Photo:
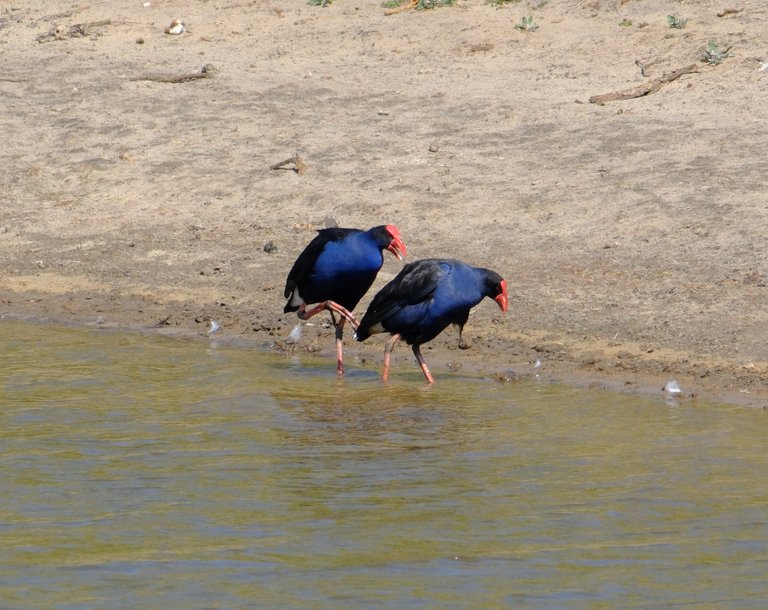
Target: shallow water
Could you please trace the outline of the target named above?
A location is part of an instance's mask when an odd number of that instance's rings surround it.
[[[768,413],[762,410],[696,403],[681,404],[532,382],[507,384],[436,370],[438,384],[426,389],[415,365],[396,369],[393,382],[383,388],[374,369],[353,368],[345,382],[336,381],[333,361],[218,347],[201,342],[0,322],[0,461],[0,608],[352,608],[764,608],[768,594]]]

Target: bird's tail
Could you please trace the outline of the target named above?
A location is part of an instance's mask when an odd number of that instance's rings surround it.
[[[361,325],[357,329],[354,334],[354,338],[358,341],[362,342],[363,341],[370,337],[370,333],[368,328]]]
[[[284,313],[298,311],[304,302],[304,301],[298,291],[297,287],[289,282],[286,286],[285,293],[285,297],[288,299],[284,307]]]

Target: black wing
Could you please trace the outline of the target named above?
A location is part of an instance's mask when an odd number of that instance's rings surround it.
[[[411,262],[403,268],[398,275],[380,290],[373,299],[360,325],[361,329],[368,329],[395,314],[405,306],[421,303],[431,298],[441,280],[447,273],[446,265],[450,265],[450,261],[439,259],[425,259]]]
[[[285,299],[290,297],[296,287],[303,283],[312,275],[316,261],[328,243],[341,241],[347,237],[350,233],[357,232],[359,229],[337,228],[318,229],[318,234],[306,247],[301,253],[290,270],[287,279],[284,294]]]

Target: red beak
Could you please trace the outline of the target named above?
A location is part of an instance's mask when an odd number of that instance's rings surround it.
[[[506,313],[508,308],[508,297],[507,292],[506,281],[503,279],[500,283],[501,292],[494,299],[497,303],[502,312]]]
[[[398,260],[403,260],[407,253],[407,249],[400,236],[399,230],[393,225],[389,225],[386,227],[392,238],[390,245],[386,249],[392,253]]]

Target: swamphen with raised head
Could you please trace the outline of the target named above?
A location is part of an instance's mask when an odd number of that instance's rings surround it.
[[[483,268],[473,267],[458,260],[446,259],[426,259],[416,261],[405,266],[397,276],[376,294],[356,331],[355,336],[358,341],[363,341],[373,334],[387,332],[392,335],[385,348],[383,380],[388,379],[391,352],[396,342],[402,337],[410,346],[429,384],[433,384],[434,380],[420,352],[420,346],[436,337],[451,323],[459,328],[461,346],[463,328],[468,319],[470,310],[485,297],[494,299],[502,311],[507,312],[508,298],[505,280],[496,272]]]
[[[406,247],[395,225],[381,225],[365,231],[348,228],[330,228],[319,230],[317,235],[300,254],[288,275],[284,295],[288,299],[283,312],[297,311],[298,318],[306,320],[324,310],[329,310],[336,332],[337,371],[343,375],[343,346],[342,342],[344,323],[348,321],[356,328],[358,324],[351,312],[371,286],[383,264],[383,250],[388,250],[401,260],[406,254]],[[309,310],[307,306],[315,303],[320,303]],[[337,322],[333,312],[341,316]]]

